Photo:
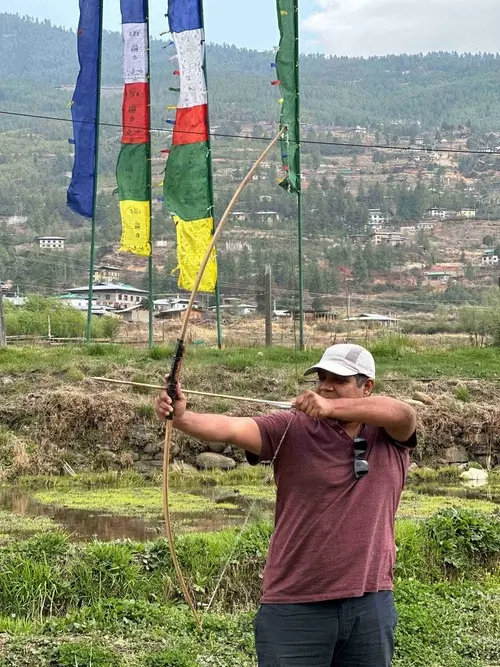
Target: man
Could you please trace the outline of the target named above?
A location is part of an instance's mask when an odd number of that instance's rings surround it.
[[[316,373],[318,380],[315,391],[305,391],[292,402],[294,410],[255,418],[244,418],[195,413],[186,409],[186,398],[180,393],[174,407],[174,427],[199,439],[224,442],[246,450],[250,462],[273,462],[277,493],[274,530],[264,576],[261,605],[254,624],[259,667],[390,667],[393,654],[393,636],[396,623],[393,595],[393,569],[395,557],[394,522],[409,463],[410,450],[416,445],[414,410],[406,404],[390,397],[372,396],[375,374],[375,362],[370,352],[360,346],[341,344],[328,348],[319,363],[307,370],[306,375]],[[172,401],[163,391],[156,405],[157,415],[163,419],[172,412]]]

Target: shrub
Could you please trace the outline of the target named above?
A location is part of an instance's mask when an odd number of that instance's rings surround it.
[[[63,643],[57,650],[56,663],[57,667],[119,667],[121,661],[118,655],[114,651],[82,641],[83,642]]]
[[[186,655],[184,651],[174,649],[165,651],[152,653],[147,656],[144,662],[144,667],[197,667],[196,663],[193,659]]]
[[[476,567],[498,567],[500,562],[500,518],[498,514],[489,515],[464,509],[447,508],[439,511],[424,523],[424,527],[430,559],[435,562],[437,566],[448,572],[474,576]]]

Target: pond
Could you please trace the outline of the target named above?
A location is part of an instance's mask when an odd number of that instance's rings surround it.
[[[164,534],[162,507],[162,492],[160,487],[136,488],[67,489],[35,492],[23,489],[7,487],[0,490],[0,509],[21,517],[45,517],[57,524],[75,541],[131,539],[137,541],[148,541]],[[274,508],[274,487],[242,486],[241,490],[209,487],[190,489],[189,493],[171,490],[171,517],[175,532],[213,532],[226,528],[237,527],[250,520],[272,520]],[[423,518],[443,507],[457,506],[491,512],[500,504],[500,489],[496,487],[468,488],[462,484],[419,483],[407,485],[398,515],[403,518]]]
[[[32,491],[7,487],[0,490],[0,508],[17,516],[49,518],[69,534],[72,541],[87,541],[93,539],[104,541],[127,539],[138,541],[148,541],[164,534],[164,525],[161,506],[161,491],[157,488],[158,502],[154,512],[148,511],[143,513],[119,511],[112,513],[106,509],[106,499],[95,509],[84,509],[77,507],[65,506],[56,502],[45,503],[35,499],[36,494]],[[208,507],[206,511],[170,511],[175,532],[213,532],[226,528],[238,526],[249,520],[272,519],[274,500],[260,497],[251,498],[237,494],[230,494],[230,502],[217,503],[214,499],[214,489],[202,489],[195,491],[191,491],[190,495],[201,497]],[[110,490],[92,491],[77,491],[83,497],[93,494],[104,494]],[[73,492],[67,490],[59,495],[68,497],[68,505],[71,505],[71,496]],[[133,497],[134,489],[120,490],[123,497],[125,490]],[[141,490],[137,490],[138,496]]]

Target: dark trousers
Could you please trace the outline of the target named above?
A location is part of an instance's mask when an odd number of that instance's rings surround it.
[[[256,647],[259,667],[390,667],[394,650],[393,637],[397,619],[392,591],[365,594],[363,597],[304,604],[262,604],[254,621]]]

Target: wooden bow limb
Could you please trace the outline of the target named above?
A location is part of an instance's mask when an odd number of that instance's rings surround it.
[[[214,398],[218,398],[243,402],[267,405],[285,410],[291,408],[291,403],[284,401],[276,401],[251,397],[244,397],[206,392],[194,390],[187,390],[183,388],[182,390],[184,394]],[[113,384],[161,390],[165,389],[164,385],[158,385],[136,382],[100,377],[89,377],[90,380]]]
[[[236,190],[221,219],[208,246],[195,281],[185,314],[172,364],[166,389],[173,402],[177,396],[177,385],[179,381],[184,354],[186,334],[190,318],[202,279],[212,253],[234,207],[243,191],[250,181],[255,172],[266,158],[269,153],[288,129],[285,125],[277,134],[265,149]],[[170,551],[176,574],[182,591],[186,601],[192,611],[198,631],[203,627],[194,600],[189,591],[181,570],[177,555],[169,510],[169,469],[173,428],[173,415],[171,415],[166,424],[163,467],[163,499],[165,518],[165,527]]]

